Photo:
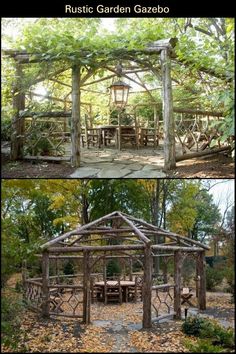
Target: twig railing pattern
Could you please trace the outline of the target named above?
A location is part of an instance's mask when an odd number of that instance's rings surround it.
[[[161,317],[163,317],[167,315],[174,314],[174,289],[175,285],[171,284],[162,284],[160,285],[152,286],[152,297],[152,306],[155,312],[156,317],[157,319]]]

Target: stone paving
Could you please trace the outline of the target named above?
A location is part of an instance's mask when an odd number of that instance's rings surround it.
[[[68,177],[73,178],[163,178],[167,176],[163,171],[164,165],[163,146],[160,146],[155,149],[149,147],[141,149],[127,149],[119,151],[109,148],[100,150],[93,148],[87,149],[83,149],[81,153],[81,167],[78,168]]]

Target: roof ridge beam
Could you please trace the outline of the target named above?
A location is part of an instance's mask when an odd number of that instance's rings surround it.
[[[151,242],[151,240],[144,235],[134,224],[123,215],[123,213],[118,212],[118,213],[123,220],[128,224],[139,237],[144,243],[145,241],[145,244],[150,244]]]
[[[80,231],[85,230],[94,225],[101,222],[109,219],[109,217],[114,215],[117,214],[117,211],[115,211],[102,217],[87,224],[83,225],[72,231],[59,236],[50,241],[49,241],[42,245],[40,247],[43,249],[47,248],[52,245],[73,235],[79,234]]]
[[[190,239],[190,238],[184,236],[171,232],[167,231],[156,226],[146,222],[140,219],[134,217],[127,214],[123,213],[124,215],[132,220],[140,223],[144,225],[145,226],[149,227],[154,230],[155,230],[165,236],[173,237],[177,237],[184,240],[196,245],[197,245],[207,250],[208,250],[211,248],[207,246],[198,241]]]

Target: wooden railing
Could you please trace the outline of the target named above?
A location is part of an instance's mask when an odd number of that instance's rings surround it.
[[[175,315],[174,308],[174,291],[175,285],[171,284],[162,284],[160,285],[152,286],[152,306],[155,312],[156,317],[153,318],[152,321],[158,321],[166,317],[172,316]]]

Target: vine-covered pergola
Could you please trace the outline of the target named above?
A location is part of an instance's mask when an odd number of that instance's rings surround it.
[[[162,318],[162,314],[156,311],[157,318],[152,317],[153,309],[157,310],[157,303],[160,299],[158,291],[166,291],[169,296],[170,289],[174,290],[173,304],[173,312],[166,315],[174,315],[176,319],[181,319],[181,270],[184,258],[190,255],[195,257],[196,263],[196,277],[198,305],[202,311],[206,308],[205,252],[209,247],[199,242],[155,226],[142,220],[121,212],[115,211],[89,223],[78,227],[49,241],[41,246],[41,254],[37,255],[42,259],[42,277],[30,279],[24,274],[25,297],[31,305],[34,301],[35,308],[45,316],[58,315],[70,317],[81,317],[84,323],[90,323],[91,303],[91,279],[100,271],[104,280],[106,279],[106,262],[110,259],[127,259],[129,266],[129,275],[132,279],[132,264],[138,260],[143,266],[143,284],[142,288],[143,314],[143,328],[150,328],[153,321]],[[65,274],[61,284],[59,274],[51,276],[51,267],[55,267],[58,274],[58,262],[65,259],[80,262],[81,271],[79,283],[67,284],[65,280],[67,276]],[[173,283],[167,283],[167,267],[163,268],[164,278],[164,284],[158,285],[153,285],[153,275],[154,261],[158,258],[174,260],[174,270]],[[66,302],[71,306],[70,312],[60,312],[60,305]],[[63,289],[70,292],[69,297],[65,298],[57,292]],[[60,303],[52,302],[56,292]],[[76,302],[72,307],[72,300]],[[54,303],[54,309],[50,306]]]
[[[24,78],[24,69],[25,65],[31,65],[37,63],[47,63],[50,68],[50,63],[54,63],[61,60],[60,57],[56,58],[51,58],[43,53],[29,53],[25,51],[13,50],[3,50],[4,54],[14,59],[15,65],[15,84],[13,88],[13,104],[14,114],[12,122],[11,156],[13,160],[24,158],[23,147],[29,133],[25,124],[25,119],[28,117],[39,119],[44,119],[44,123],[48,121],[58,119],[59,125],[59,117],[70,118],[70,123],[69,132],[65,133],[62,127],[61,140],[58,144],[53,144],[49,137],[56,133],[49,129],[48,134],[48,142],[55,148],[59,147],[69,134],[71,145],[71,154],[70,159],[72,167],[79,167],[81,159],[81,126],[82,122],[81,107],[87,104],[89,113],[87,118],[91,121],[91,103],[81,102],[81,90],[86,85],[92,83],[88,80],[100,70],[110,71],[112,75],[103,77],[92,82],[99,82],[103,80],[107,80],[116,75],[119,76],[116,65],[120,60],[129,63],[130,68],[129,72],[138,75],[138,72],[149,71],[156,77],[158,81],[161,80],[162,94],[163,137],[164,145],[164,168],[168,170],[176,167],[176,162],[188,158],[205,155],[211,152],[217,152],[228,149],[228,146],[219,147],[218,149],[198,151],[198,141],[194,141],[197,145],[197,152],[188,154],[184,150],[185,143],[181,139],[181,128],[179,135],[176,131],[174,116],[174,112],[178,114],[189,114],[195,116],[205,116],[209,125],[209,117],[219,120],[222,116],[222,112],[213,112],[188,110],[175,108],[173,106],[171,68],[171,59],[176,57],[174,49],[177,42],[177,38],[160,39],[148,44],[142,49],[132,50],[117,47],[110,50],[108,58],[105,57],[102,50],[98,51],[95,56],[86,49],[78,49],[76,58],[68,61],[65,67],[47,75],[47,77],[37,78],[31,85],[31,86],[45,79],[51,80],[64,85],[63,83],[54,78],[58,74],[71,69],[71,85],[66,84],[66,86],[71,86],[71,95],[72,99],[71,104],[72,110],[68,112],[66,100],[58,99],[65,102],[64,112],[30,112],[25,109],[26,89],[23,84]],[[176,134],[182,146],[184,155],[180,156],[176,156]],[[144,82],[136,81],[125,73],[124,77],[137,83],[145,89],[150,95]],[[157,120],[156,106],[157,102],[153,102],[154,116],[154,120]],[[47,160],[63,160],[62,157],[55,157],[49,156]],[[40,159],[40,156],[27,156],[27,158]],[[191,139],[196,140],[193,133],[190,130]],[[90,66],[83,63],[89,58]],[[34,134],[41,134],[37,130]],[[157,60],[148,60],[152,57]],[[206,146],[210,146],[210,140]],[[135,62],[135,67],[131,65]],[[152,63],[156,62],[157,66]],[[29,136],[29,140],[33,132]]]
[[[71,94],[72,98],[71,129],[71,164],[76,167],[80,165],[80,157],[81,153],[80,144],[81,122],[81,103],[80,94],[81,86],[101,67],[107,68],[108,63],[111,63],[120,59],[127,60],[137,63],[141,68],[151,70],[156,76],[157,74],[154,67],[150,66],[150,62],[147,60],[148,56],[160,54],[163,106],[165,168],[168,169],[175,167],[175,136],[174,131],[173,108],[171,77],[171,57],[174,53],[174,48],[177,41],[176,37],[157,41],[147,45],[145,49],[141,50],[131,50],[120,48],[110,51],[109,60],[105,60],[101,52],[96,54],[96,58],[93,59],[94,68],[85,69],[85,65],[81,65],[79,59],[71,64],[72,90]],[[12,156],[13,160],[22,158],[22,149],[24,137],[24,120],[20,118],[30,116],[28,111],[26,115],[21,116],[20,112],[25,109],[25,94],[22,82],[24,78],[23,71],[24,64],[38,63],[49,60],[42,54],[32,53],[28,53],[24,51],[5,50],[4,54],[14,58],[16,69],[16,80],[13,95],[13,106],[15,114],[13,118],[12,149]],[[90,53],[85,50],[80,49],[80,59],[86,58]],[[38,115],[44,117],[50,118],[47,113]],[[110,68],[113,73],[117,74],[115,68]],[[51,117],[59,116],[52,112]],[[82,76],[82,67],[86,73]]]

